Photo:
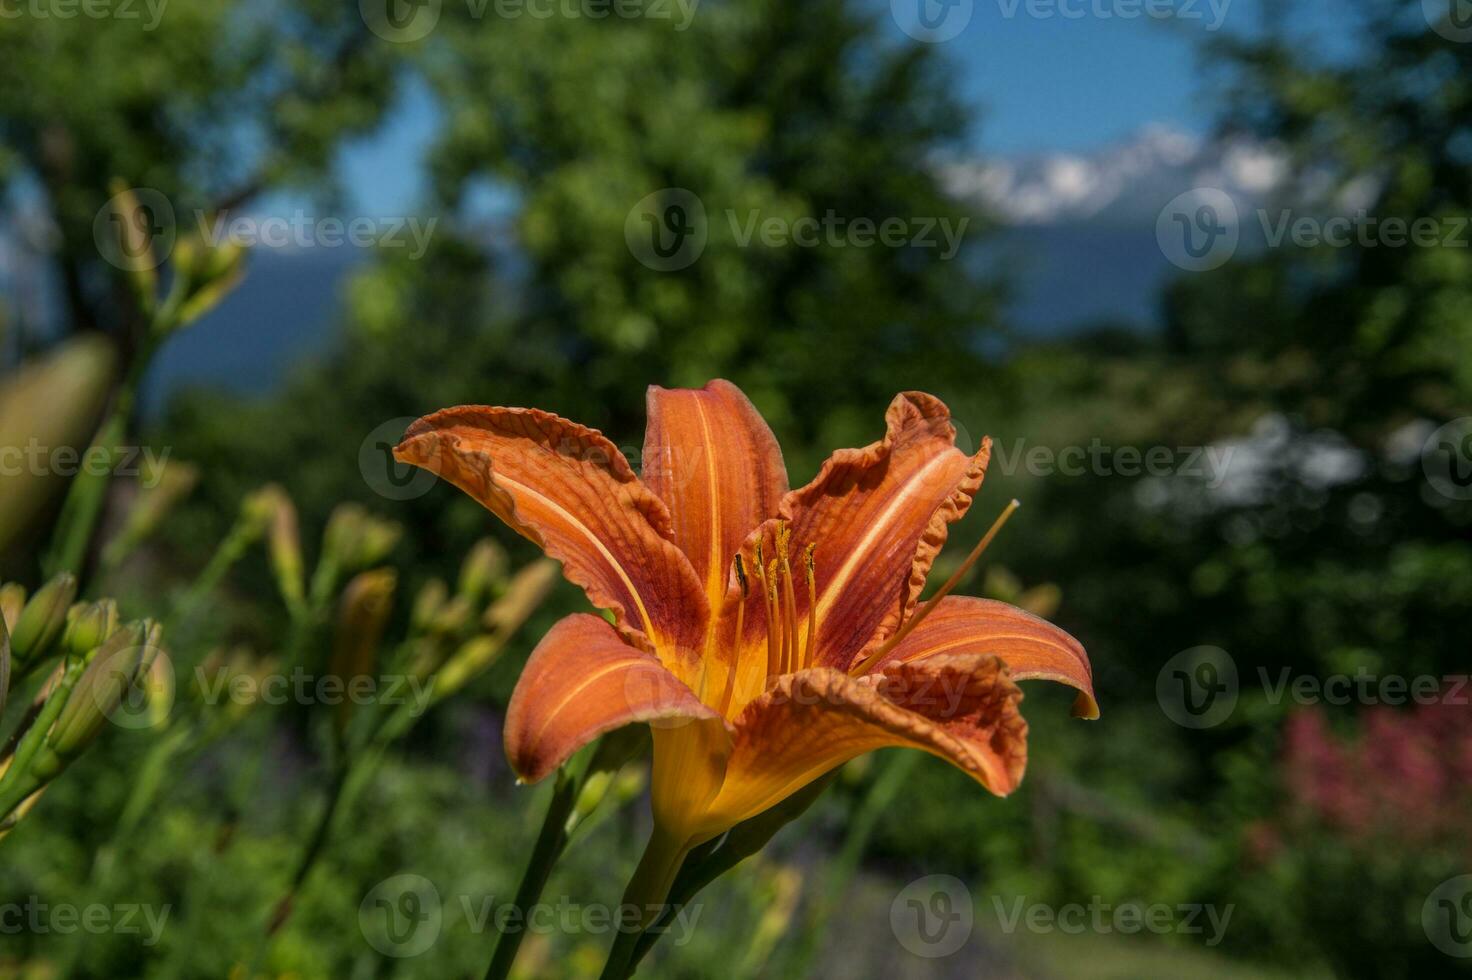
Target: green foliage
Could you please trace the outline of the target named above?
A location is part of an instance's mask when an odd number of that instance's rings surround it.
[[[116,178],[162,191],[183,216],[305,186],[332,199],[331,164],[347,138],[371,130],[406,78],[422,83],[442,112],[423,209],[442,220],[424,257],[382,252],[348,282],[334,347],[260,400],[197,391],[175,400],[153,434],[200,471],[198,492],[117,584],[129,616],[212,571],[207,547],[234,527],[242,498],[268,480],[283,483],[299,506],[309,568],[333,507],[357,501],[407,529],[394,554],[403,596],[455,571],[490,522],[475,503],[442,485],[406,501],[385,501],[360,468],[360,446],[399,435],[394,423],[455,403],[533,404],[603,429],[638,465],[646,384],[692,385],[723,375],[745,387],[781,437],[794,483],[804,483],[828,449],[872,441],[894,391],[923,387],[951,403],[970,449],[984,432],[997,439],[985,491],[953,539],[971,542],[1009,496],[1027,503],[991,553],[1024,587],[1051,583],[1063,597],[1057,618],[1089,647],[1104,718],[1088,725],[1067,719],[1067,696],[1030,684],[1031,773],[1013,800],[987,798],[960,773],[923,759],[876,822],[855,898],[882,923],[896,882],[943,868],[966,879],[976,898],[1234,903],[1229,939],[1199,967],[1178,935],[1166,970],[1222,972],[1225,957],[1384,977],[1451,966],[1422,940],[1419,900],[1462,856],[1410,845],[1361,854],[1331,835],[1300,834],[1276,861],[1259,861],[1254,842],[1292,796],[1278,738],[1289,703],[1268,699],[1260,677],[1366,671],[1407,675],[1465,672],[1465,611],[1472,602],[1471,505],[1433,492],[1418,459],[1427,426],[1472,412],[1472,257],[1458,248],[1272,249],[1170,284],[1164,337],[1108,331],[982,356],[1007,328],[971,248],[987,223],[942,192],[934,164],[956,148],[967,123],[935,45],[896,45],[857,0],[707,0],[685,30],[663,19],[477,18],[449,3],[434,34],[413,46],[382,43],[347,3],[298,2],[285,17],[252,5],[172,0],[155,33],[0,19],[0,181],[34,191],[60,233],[54,267],[69,329],[109,331],[126,367],[136,365],[147,320],[128,281],[98,258],[92,225]],[[222,976],[248,962],[319,807],[323,759],[298,757],[308,719],[293,713],[278,726],[246,726],[194,761],[133,836],[110,844],[106,816],[123,811],[140,735],[118,739],[77,763],[8,842],[3,893],[85,903],[98,855],[116,845],[108,892],[175,909],[161,949],[146,952],[126,937],[29,936],[0,959],[68,964],[77,976]],[[567,588],[465,700],[416,728],[358,803],[349,838],[325,851],[264,965],[304,976],[370,976],[389,969],[356,926],[363,895],[401,870],[429,876],[445,899],[444,936],[425,957],[392,961],[398,976],[479,973],[492,948],[457,900],[511,895],[545,800],[510,785],[492,732],[529,642],[580,600]],[[1427,31],[1414,4],[1364,0],[1369,26],[1352,58],[1319,61],[1293,37],[1234,38],[1217,45],[1234,92],[1222,130],[1282,147],[1293,175],[1284,203],[1313,214],[1346,188],[1370,189],[1375,216],[1455,218],[1472,210],[1465,125],[1472,110],[1472,48]],[[781,870],[802,869],[811,889],[873,778],[858,766],[773,846],[780,868],[757,862],[701,893],[711,904],[692,944],[651,954],[655,976],[730,976],[733,963],[760,973],[752,936],[779,906]],[[752,222],[827,217],[969,220],[962,250],[743,243]],[[246,640],[267,651],[285,645],[273,566],[255,548],[179,639],[191,649]],[[1207,642],[1231,652],[1244,688],[1230,720],[1199,732],[1174,725],[1156,704],[1156,673],[1174,653]],[[1101,471],[1036,473],[1028,453],[1105,444],[1106,448],[1233,449],[1223,484]],[[696,261],[670,272],[645,266],[626,235],[644,198],[675,187],[703,205],[707,240]],[[552,893],[615,902],[642,832],[623,811],[590,827],[553,878]],[[530,938],[523,953],[548,976],[591,975],[608,937],[576,934]],[[855,969],[889,969],[894,951],[845,906],[824,952]],[[1302,464],[1321,438],[1360,465],[1339,482],[1320,480]],[[1059,941],[1069,953],[1023,961],[1105,969],[1092,941]],[[505,540],[513,566],[535,554],[527,542]],[[1035,937],[1007,935],[997,945],[1035,953]]]

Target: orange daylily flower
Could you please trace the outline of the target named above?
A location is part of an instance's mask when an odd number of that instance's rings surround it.
[[[633,722],[651,723],[654,739],[652,798],[657,830],[677,854],[772,806],[833,768],[875,748],[906,745],[945,758],[999,796],[1014,790],[1023,775],[1027,746],[1016,681],[1042,677],[1078,688],[1075,714],[1096,718],[1090,665],[1081,645],[1061,629],[1003,602],[941,594],[920,606],[918,598],[950,524],[965,513],[985,474],[991,442],[970,458],[956,447],[947,408],[931,395],[904,392],[888,407],[885,437],[868,447],[836,451],[809,485],[790,491],[779,445],[741,390],[722,380],[697,390],[650,388],[642,481],[616,447],[598,432],[532,408],[456,407],[426,417],[411,425],[395,455],[447,478],[547,552],[612,620],[580,613],[560,621],[536,647],[513,694],[506,721],[506,747],[514,769],[525,781],[540,781],[596,736]]]

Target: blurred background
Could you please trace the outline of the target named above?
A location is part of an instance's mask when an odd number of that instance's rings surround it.
[[[458,491],[397,469],[386,453],[411,418],[454,403],[535,405],[601,429],[639,465],[645,387],[733,379],[772,422],[798,486],[833,448],[874,441],[894,392],[922,388],[950,404],[966,449],[992,436],[993,463],[972,515],[951,536],[962,555],[1011,496],[1025,502],[966,591],[1014,601],[1060,622],[1090,650],[1103,719],[1070,721],[1066,691],[1028,686],[1031,762],[1022,790],[1000,801],[937,760],[888,751],[850,765],[809,813],[707,894],[694,935],[666,937],[644,970],[656,977],[1397,977],[1465,973],[1472,962],[1472,732],[1466,618],[1472,595],[1472,9],[1461,0],[807,0],[276,0],[17,0],[0,16],[0,577],[34,591],[60,568],[77,572],[82,598],[114,597],[124,615],[165,619],[173,684],[165,709],[107,729],[0,843],[0,975],[27,977],[479,977],[495,940],[484,904],[510,898],[551,789],[515,786],[499,744],[503,706],[528,651],[553,620],[586,604],[571,585],[539,579],[535,552]],[[354,720],[313,696],[208,702],[216,678],[320,673],[380,645],[407,662],[458,663],[453,695],[371,731],[372,773],[338,792]],[[636,760],[554,873],[545,901],[615,902],[648,828]],[[608,936],[565,924],[529,933],[519,966],[524,976],[594,977]],[[100,476],[56,454],[102,432],[120,449]],[[14,684],[0,736],[16,731],[40,676]],[[394,926],[405,879],[432,909]],[[55,914],[97,904],[109,911],[95,930]]]

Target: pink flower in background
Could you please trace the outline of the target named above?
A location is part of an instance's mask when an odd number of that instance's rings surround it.
[[[1428,844],[1451,839],[1465,828],[1466,806],[1472,794],[1472,712],[1463,704],[1451,704],[1450,692],[1441,700],[1405,711],[1381,707],[1365,712],[1347,734],[1335,735],[1322,711],[1311,709],[1293,713],[1285,724],[1283,774],[1294,821],[1334,829],[1359,842],[1391,836],[1414,843]]]

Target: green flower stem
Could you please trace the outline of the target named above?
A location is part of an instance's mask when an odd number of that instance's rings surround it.
[[[61,712],[86,665],[79,657],[67,666],[59,684],[47,699],[34,721],[19,742],[11,764],[0,779],[0,821],[8,817],[14,809],[45,783],[28,770],[44,744],[48,731]]]
[[[278,932],[291,916],[295,899],[326,847],[335,818],[343,803],[352,768],[351,763],[343,762],[337,766],[332,778],[326,803],[320,815],[307,847],[300,859],[287,890],[276,905],[266,931],[267,941]]]
[[[164,779],[181,751],[190,745],[195,736],[191,725],[175,725],[152,744],[140,763],[132,780],[130,790],[109,838],[95,853],[88,881],[90,891],[106,888],[119,850],[138,828],[158,795]]]
[[[233,566],[242,558],[259,537],[259,532],[252,522],[239,518],[216,548],[210,559],[179,600],[176,609],[176,615],[180,628],[191,621],[206,597],[215,591]]]
[[[725,834],[695,847],[688,854],[676,876],[656,925],[667,923],[679,908],[687,905],[705,887],[749,857],[761,851],[781,829],[803,815],[823,793],[838,773],[835,769],[813,781],[770,809],[733,827]],[[645,957],[664,931],[646,928],[637,938],[631,962],[634,967]]]
[[[514,905],[519,914],[508,921],[525,921],[526,910],[539,900],[551,872],[567,843],[566,824],[578,798],[581,781],[565,767],[558,771],[552,797],[539,834],[515,894]],[[486,975],[486,980],[506,980],[515,961],[525,929],[500,932]]]
[[[43,571],[48,578],[62,571],[71,571],[81,579],[81,570],[105,499],[112,468],[111,458],[124,436],[127,415],[116,408],[106,420],[89,446],[87,453],[101,448],[107,453],[109,461],[105,467],[86,467],[72,479],[58,519],[51,544],[43,560]]]
[[[626,980],[632,973],[637,961],[635,954],[644,929],[660,917],[677,875],[691,849],[690,841],[666,833],[656,824],[649,843],[625,891],[622,904],[635,906],[642,916],[638,929],[618,930],[599,980]]]
[[[142,345],[117,391],[111,409],[89,445],[88,452],[101,448],[109,455],[109,465],[105,467],[87,467],[72,479],[42,564],[45,575],[49,578],[62,571],[71,571],[80,579],[83,565],[100,516],[112,474],[111,458],[123,441],[134,409],[138,389],[156,348],[156,342],[148,341]]]

